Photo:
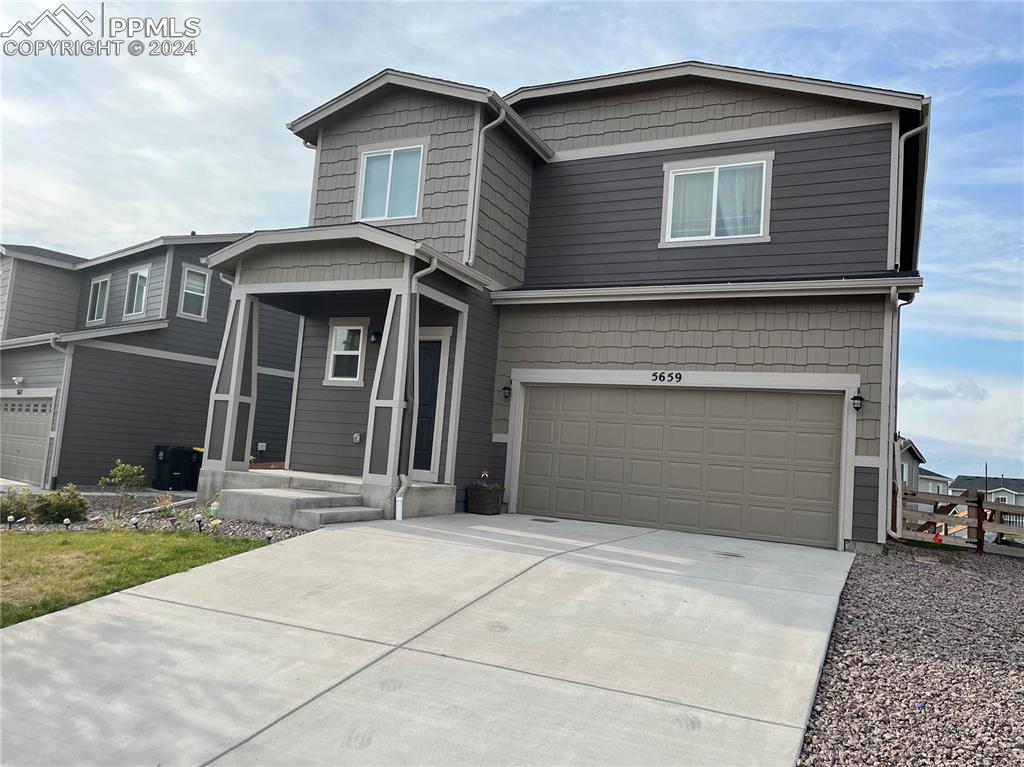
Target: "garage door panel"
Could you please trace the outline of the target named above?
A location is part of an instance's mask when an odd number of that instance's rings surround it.
[[[44,481],[53,415],[53,401],[48,398],[23,399],[18,398],[0,399],[0,476],[12,480],[38,485]]]
[[[518,508],[527,513],[557,515],[824,546],[834,546],[837,534],[843,397],[834,394],[598,386],[528,386]],[[535,399],[545,407],[554,402],[552,413],[531,408]],[[543,397],[534,397],[536,389],[548,392]]]
[[[541,387],[530,387],[528,390],[528,408],[531,413],[553,413],[557,411],[558,407],[559,389]]]

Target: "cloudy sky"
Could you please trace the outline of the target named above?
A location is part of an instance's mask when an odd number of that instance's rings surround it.
[[[918,92],[934,97],[934,113],[922,260],[926,288],[904,312],[899,427],[923,448],[930,468],[947,474],[981,473],[986,459],[991,473],[1024,476],[1024,74],[1024,16],[1021,4],[732,4],[294,3],[105,3],[107,16],[200,17],[202,29],[196,57],[2,58],[1,174],[3,239],[93,256],[162,234],[305,225],[313,156],[283,124],[387,66],[488,86],[502,94],[522,85],[693,59]],[[18,18],[34,18],[46,5],[7,3],[0,6],[0,26],[5,29]],[[72,10],[99,13],[99,3],[68,2]]]

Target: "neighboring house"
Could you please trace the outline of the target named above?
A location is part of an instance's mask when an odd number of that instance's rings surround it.
[[[290,123],[291,132],[316,151],[308,227],[252,233],[207,258],[212,270],[239,277],[232,298],[233,316],[211,406],[202,492],[308,481],[285,474],[244,475],[253,378],[239,362],[257,343],[249,318],[256,307],[269,304],[304,315],[287,460],[290,469],[339,475],[387,517],[463,509],[463,489],[485,469],[505,483],[509,511],[834,547],[850,540],[883,542],[891,503],[900,307],[919,291],[918,258],[931,100],[916,94],[691,62],[519,89],[503,98],[487,89],[387,69]],[[428,509],[417,499],[427,488],[440,500]]]
[[[897,442],[900,452],[900,480],[902,484],[913,490],[919,489],[919,478],[920,466],[927,461],[923,454],[910,439],[897,435]]]
[[[949,494],[950,490],[950,479],[945,476],[929,470],[923,467],[919,467],[918,491],[940,494]]]
[[[990,501],[1012,505],[1024,506],[1024,478],[991,477],[968,475],[959,475],[951,481],[950,487],[952,494],[959,494],[966,490],[973,491],[985,491],[987,497]]]
[[[203,257],[239,238],[240,234],[163,237],[90,260],[30,246],[5,245],[0,252],[0,432],[0,476],[46,487],[69,482],[93,486],[118,458],[143,465],[151,479],[155,471],[155,445],[202,446],[207,404],[224,329],[230,284],[201,264]],[[266,442],[263,460],[284,460],[298,318],[268,307],[263,312],[259,353],[261,395],[253,430],[253,442]]]

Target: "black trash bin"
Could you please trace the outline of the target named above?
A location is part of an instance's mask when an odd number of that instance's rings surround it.
[[[192,448],[177,446],[156,446],[156,473],[153,483],[153,488],[161,490],[187,490],[193,474],[192,462],[194,454]]]
[[[187,489],[194,491],[198,490],[199,479],[204,453],[204,447],[193,447],[191,450],[191,467],[189,476],[189,480],[187,484]]]

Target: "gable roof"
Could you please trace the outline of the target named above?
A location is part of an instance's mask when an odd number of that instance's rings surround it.
[[[0,253],[11,257],[66,269],[74,268],[76,264],[83,262],[83,258],[62,252],[30,245],[4,244],[0,246]]]
[[[908,438],[900,437],[900,444],[901,452],[910,451],[919,463],[925,463],[926,459],[920,449],[914,444],[912,440]]]
[[[553,156],[554,152],[522,119],[503,99],[490,89],[391,69],[385,69],[336,97],[286,124],[286,127],[306,142],[313,144],[317,142],[320,127],[328,120],[334,118],[363,99],[388,86],[408,88],[472,102],[488,106],[496,112],[505,112],[507,125],[532,151],[545,160]]]
[[[680,77],[697,77],[825,96],[895,108],[904,108],[920,111],[929,100],[924,95],[833,81],[758,70],[726,66],[691,60],[677,63],[518,88],[505,97],[509,104],[516,105],[536,99],[653,82]]]
[[[989,491],[1004,489],[1016,493],[1024,493],[1024,478],[1000,477],[988,477],[973,475],[958,475],[951,482],[951,489],[964,490],[986,490],[986,485]]]
[[[934,472],[923,467],[919,467],[919,476],[927,478],[935,479],[939,479],[948,481],[950,477],[947,477],[936,472]]]

